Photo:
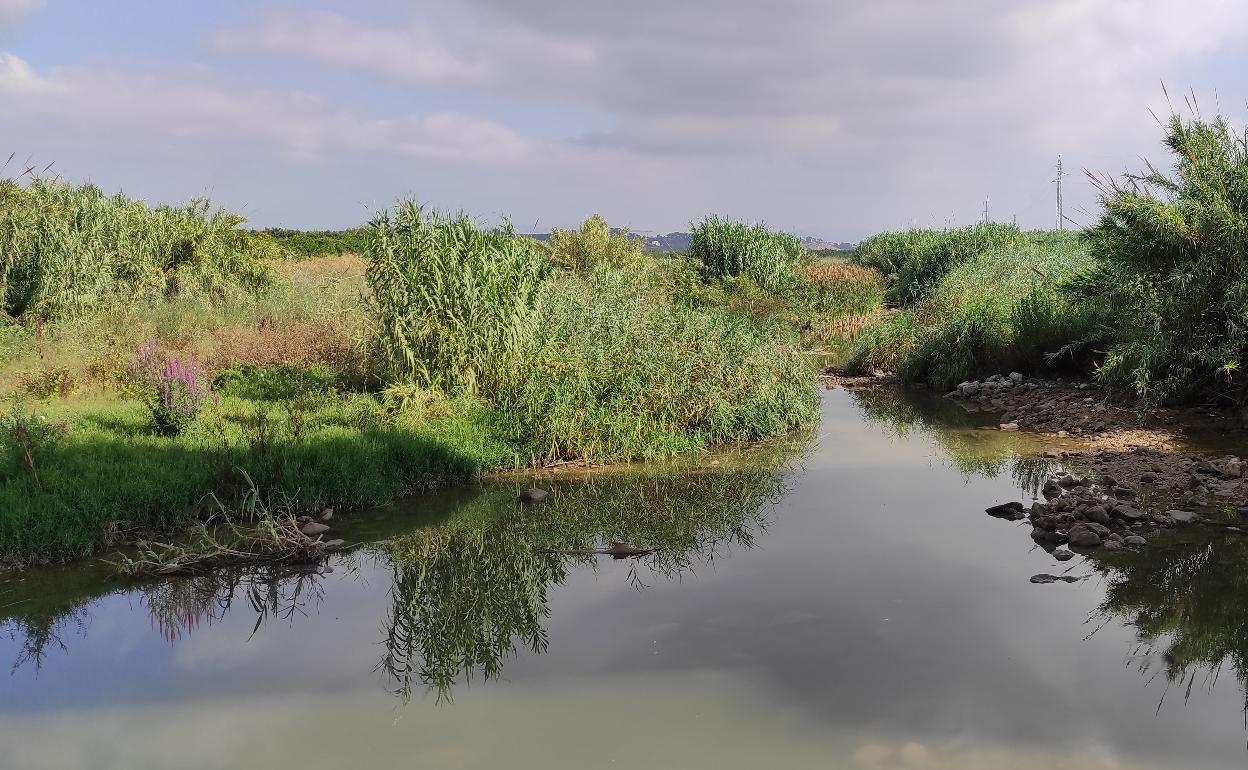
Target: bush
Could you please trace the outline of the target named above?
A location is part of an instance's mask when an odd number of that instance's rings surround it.
[[[273,277],[265,261],[281,253],[275,243],[238,229],[244,218],[212,207],[207,200],[198,200],[184,207],[151,207],[118,194],[109,197],[95,186],[36,179],[26,186],[0,181],[0,309],[13,318],[27,316],[48,319],[74,317],[124,303],[195,291],[214,297],[258,291],[270,285]]]
[[[853,257],[854,263],[875,269],[885,276],[889,286],[887,300],[891,305],[906,307],[920,302],[935,288],[946,273],[956,265],[975,256],[1038,241],[1043,236],[1033,233],[1024,233],[1013,226],[988,223],[962,229],[928,230],[912,230],[882,233],[861,241]]]
[[[856,370],[882,369],[896,371],[905,381],[923,381],[948,389],[964,380],[1012,370],[1031,372],[1043,369],[1087,370],[1095,345],[1104,339],[1110,307],[1076,301],[1062,287],[1095,264],[1075,233],[1011,243],[963,260],[951,267],[922,303],[895,313],[863,332],[856,342],[849,366]]]
[[[691,226],[691,241],[689,256],[701,264],[704,276],[711,278],[747,277],[760,287],[769,291],[782,291],[797,279],[797,270],[810,262],[810,255],[799,239],[792,235],[770,231],[762,224],[752,225],[715,216],[710,216]]]
[[[282,247],[289,256],[302,259],[345,254],[363,254],[366,246],[368,230],[365,226],[338,231],[307,231],[278,228],[271,228],[256,232],[273,240]]]
[[[1248,400],[1248,389],[1239,374],[1244,367],[1248,333],[1248,133],[1235,133],[1224,119],[1186,121],[1176,115],[1171,118],[1165,143],[1175,156],[1172,177],[1155,170],[1104,184],[1101,200],[1104,211],[1098,225],[1087,232],[1088,246],[1102,265],[1075,284],[1078,297],[1115,308],[1116,336],[1100,373],[1105,380],[1131,387],[1149,403],[1206,393],[1240,404]]]
[[[642,252],[642,243],[623,230],[612,233],[605,219],[595,214],[587,219],[577,231],[552,229],[547,244],[550,261],[558,267],[576,272],[587,272],[600,265],[621,268],[640,268],[649,260]]]
[[[366,252],[370,262],[367,272],[380,345],[396,375],[419,385],[491,397],[520,375],[524,351],[533,332],[551,265],[534,240],[516,235],[509,226],[484,230],[465,215],[449,216],[426,212],[409,200],[373,219]]]
[[[697,309],[671,300],[658,281],[639,280],[634,272],[601,268],[586,276],[565,275],[553,283],[538,324],[539,334],[523,375],[503,399],[500,409],[517,420],[523,441],[538,461],[574,458],[613,460],[659,457],[703,449],[711,444],[776,436],[813,422],[817,412],[812,372],[803,354],[754,329],[746,320],[718,311]]]

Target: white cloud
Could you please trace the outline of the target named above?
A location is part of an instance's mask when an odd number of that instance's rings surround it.
[[[59,85],[37,75],[27,62],[13,54],[0,51],[0,94],[14,97],[27,96],[35,96],[55,93],[61,90]]]
[[[28,14],[43,5],[43,0],[0,0],[0,34],[15,26],[19,21]]]

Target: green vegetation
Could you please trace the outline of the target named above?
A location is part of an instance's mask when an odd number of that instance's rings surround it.
[[[71,558],[115,542],[187,532],[187,525],[246,510],[260,494],[265,507],[297,512],[330,506],[345,510],[382,503],[413,489],[472,479],[490,471],[572,460],[599,462],[654,459],[783,434],[815,420],[816,400],[801,332],[824,315],[860,312],[881,289],[874,272],[858,270],[859,283],[809,278],[790,260],[783,292],[762,289],[749,274],[714,277],[687,258],[654,259],[598,216],[541,244],[504,227],[484,229],[464,215],[444,216],[404,203],[375,217],[357,254],[281,260],[280,237],[238,231],[239,218],[210,211],[206,201],[185,209],[150,208],[92,190],[36,181],[27,186],[5,185],[6,196],[58,195],[68,235],[9,227],[10,242],[23,244],[6,275],[16,317],[0,329],[0,394],[10,414],[0,426],[0,562]],[[89,264],[112,276],[84,298],[67,298],[51,290]],[[34,207],[26,203],[6,213],[8,223],[32,221]],[[747,233],[770,244],[788,244],[790,238],[750,227]],[[69,217],[75,205],[88,207],[87,216]]]
[[[338,231],[308,231],[279,228],[271,228],[256,232],[264,235],[276,242],[292,257],[302,259],[349,254],[363,254],[367,243],[368,230],[365,226]]]
[[[259,291],[273,282],[267,262],[281,253],[273,241],[239,230],[244,218],[213,208],[203,199],[183,207],[152,207],[119,194],[110,197],[92,185],[75,186],[61,181],[34,179],[27,186],[0,180],[0,310],[10,318],[60,319],[77,317],[105,308],[178,294],[207,296],[216,299]]]
[[[943,388],[998,372],[1056,370],[1096,376],[1134,392],[1145,404],[1191,400],[1241,405],[1248,401],[1248,390],[1241,375],[1248,349],[1248,184],[1248,133],[1235,133],[1224,118],[1187,120],[1173,115],[1165,142],[1176,158],[1173,175],[1154,170],[1102,183],[1102,218],[1096,226],[1081,234],[1024,232],[1002,225],[984,225],[958,230],[921,230],[877,235],[860,243],[854,260],[878,270],[887,278],[889,304],[900,309],[867,328],[858,338],[848,361],[851,370],[895,370],[906,381],[924,381]]]
[[[369,271],[380,342],[395,378],[445,393],[467,393],[484,399],[513,421],[515,441],[534,463],[574,459],[599,461],[657,457],[703,449],[711,444],[776,435],[808,423],[814,419],[814,398],[808,371],[798,353],[729,314],[676,301],[659,265],[641,254],[631,242],[612,238],[601,219],[592,219],[578,232],[560,232],[548,251],[571,270],[556,268],[540,245],[505,228],[485,231],[466,217],[429,214],[406,202],[394,214],[377,217]]]
[[[962,381],[1004,371],[1034,372],[1043,368],[1086,372],[1092,348],[1102,333],[1110,308],[1079,302],[1062,289],[1067,281],[1095,264],[1078,234],[1032,234],[1013,230],[1010,237],[996,230],[992,248],[976,251],[984,242],[982,228],[947,232],[943,240],[964,256],[946,267],[933,286],[924,289],[923,298],[874,324],[858,336],[849,365],[858,370],[881,369],[897,372],[905,381],[924,381],[947,390]]]
[[[1081,300],[1111,306],[1120,320],[1100,373],[1107,381],[1129,387],[1149,402],[1178,398],[1205,397],[1242,404],[1248,401],[1248,390],[1243,377],[1248,340],[1248,132],[1236,133],[1222,117],[1212,121],[1186,120],[1173,115],[1165,142],[1175,158],[1172,176],[1150,168],[1147,173],[1129,176],[1121,183],[1105,182],[1102,191],[1103,216],[1087,234],[1088,245],[1100,265],[1075,284]]]
[[[710,216],[691,226],[691,243],[688,256],[700,263],[704,276],[711,278],[749,277],[757,286],[770,291],[781,291],[798,280],[797,271],[813,259],[797,237],[789,234],[770,231],[762,223],[753,225],[716,216]]]

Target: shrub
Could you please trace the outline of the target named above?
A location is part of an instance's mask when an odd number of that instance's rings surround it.
[[[178,357],[163,361],[158,344],[150,342],[141,347],[134,365],[134,369],[143,386],[143,399],[158,433],[169,436],[175,436],[181,433],[201,412],[211,393],[210,388],[205,382],[205,377],[194,357],[188,354],[185,361]]]
[[[288,256],[301,259],[347,254],[364,254],[368,231],[365,226],[338,231],[308,231],[279,228],[269,228],[256,233],[271,239],[281,246]]]
[[[769,291],[782,291],[797,278],[797,270],[809,262],[810,256],[800,240],[793,235],[771,231],[761,224],[752,225],[715,216],[710,216],[691,226],[690,257],[699,262],[706,277],[713,278],[747,277],[760,287]]]
[[[280,251],[270,239],[260,238],[238,229],[244,218],[211,207],[207,200],[197,200],[184,207],[152,207],[120,195],[107,196],[97,187],[34,178],[26,187],[10,182],[0,183],[0,308],[11,317],[29,316],[49,319],[78,316],[118,304],[179,293],[196,292],[215,297],[260,290],[271,284],[272,276],[266,262]]]
[[[1063,289],[1067,282],[1095,264],[1075,233],[1008,244],[960,261],[947,272],[922,303],[893,314],[862,333],[855,344],[849,366],[856,370],[882,369],[895,371],[906,381],[925,381],[941,388],[949,388],[964,380],[1009,370],[1032,371],[1048,368],[1085,370],[1097,343],[1103,340],[1109,307],[1074,300]]]
[[[1151,403],[1211,391],[1221,398],[1244,404],[1248,391],[1240,375],[1248,346],[1248,132],[1234,132],[1224,118],[1184,120],[1172,115],[1165,143],[1174,155],[1173,176],[1155,170],[1104,183],[1101,198],[1103,213],[1098,225],[1087,232],[1087,245],[1102,265],[1075,284],[1078,297],[1115,308],[1116,337],[1100,373],[1107,381],[1127,385]]]
[[[889,287],[887,299],[891,304],[904,307],[920,302],[938,285],[942,277],[957,264],[978,255],[1037,241],[1037,234],[1021,232],[1014,226],[988,223],[962,229],[928,230],[911,230],[878,234],[860,242],[853,257],[854,263],[876,269],[886,278]]]
[[[572,458],[611,460],[658,457],[702,449],[711,444],[779,435],[814,421],[817,412],[812,372],[804,354],[755,329],[747,320],[720,311],[699,309],[672,300],[659,282],[640,281],[633,272],[601,268],[586,276],[566,276],[551,284],[549,298],[542,308],[535,345],[523,375],[505,397],[500,408],[517,420],[524,442],[538,461]]]
[[[587,219],[578,230],[566,230],[552,228],[547,245],[550,260],[555,266],[572,271],[586,272],[600,265],[623,268],[629,267],[636,268],[645,264],[647,259],[642,250],[642,243],[623,230],[612,233],[605,218],[595,214]]]
[[[372,291],[372,308],[382,349],[397,377],[450,392],[461,390],[489,397],[520,375],[524,349],[532,335],[540,309],[543,288],[552,268],[536,241],[515,234],[509,226],[484,230],[465,215],[448,216],[424,211],[410,200],[374,218],[366,251],[370,261],[366,276]]]

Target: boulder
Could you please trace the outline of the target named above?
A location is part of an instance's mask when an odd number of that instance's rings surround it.
[[[548,492],[540,488],[533,487],[523,490],[519,495],[520,501],[526,504],[534,504],[543,502],[548,497]]]
[[[1083,526],[1075,526],[1067,534],[1068,541],[1073,546],[1085,548],[1094,548],[1101,545],[1102,541],[1100,535],[1088,528]]]
[[[309,537],[314,537],[330,530],[330,526],[317,522],[310,522],[302,525],[300,528],[301,533]]]

